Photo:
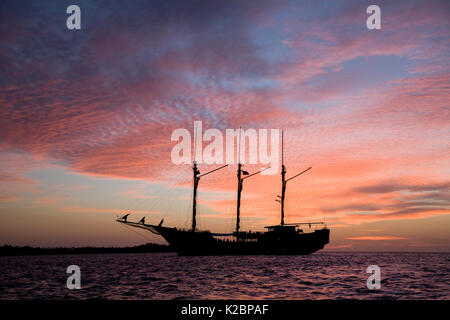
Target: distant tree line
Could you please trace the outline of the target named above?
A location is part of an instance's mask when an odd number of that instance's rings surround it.
[[[67,248],[63,247],[49,248],[45,248],[26,246],[18,246],[4,245],[0,247],[0,256],[9,256],[32,255],[48,255],[71,254],[88,254],[111,253],[139,253],[162,252],[174,252],[169,246],[150,243],[131,247],[79,247]]]

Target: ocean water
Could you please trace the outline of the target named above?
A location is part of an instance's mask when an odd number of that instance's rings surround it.
[[[450,253],[323,253],[319,252],[308,256],[243,256],[207,257],[182,257],[170,253],[33,256],[0,257],[0,299],[218,299],[450,299]],[[81,270],[81,290],[69,290],[66,286],[67,275],[66,268],[70,265],[78,265]],[[381,290],[367,290],[366,282],[370,274],[365,272],[368,265],[378,265],[381,269]]]

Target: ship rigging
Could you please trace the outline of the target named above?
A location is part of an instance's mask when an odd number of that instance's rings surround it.
[[[284,162],[284,132],[282,134],[281,195],[277,195],[276,201],[280,203],[280,224],[276,225],[266,226],[267,232],[244,232],[240,230],[241,196],[244,180],[261,173],[269,167],[251,174],[243,169],[239,158],[237,174],[237,191],[236,222],[235,231],[230,234],[211,233],[210,231],[198,231],[197,226],[197,189],[201,178],[229,166],[225,165],[201,174],[194,158],[192,167],[193,173],[192,223],[190,230],[186,230],[162,226],[163,220],[157,225],[146,224],[144,218],[139,222],[127,221],[128,213],[116,221],[134,227],[141,228],[162,236],[179,255],[238,255],[261,254],[308,254],[321,249],[329,242],[330,231],[323,221],[294,223],[285,224],[285,199],[287,182],[309,171],[310,167],[286,179],[286,168]],[[312,225],[322,226],[322,229],[317,229],[312,232],[305,232],[298,227],[308,225],[311,229]],[[216,237],[234,235],[234,241],[222,239]],[[240,146],[240,134],[239,136],[239,148]]]

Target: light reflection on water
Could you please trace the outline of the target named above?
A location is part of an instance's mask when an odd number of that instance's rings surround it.
[[[318,253],[307,256],[236,256],[214,257],[181,257],[174,254],[148,253],[150,254],[108,254],[8,257],[0,257],[0,299],[450,299],[450,253]],[[81,283],[82,289],[73,291],[66,288],[66,280],[69,275],[65,273],[67,267],[72,264],[79,265],[81,269]],[[381,290],[372,291],[367,289],[366,280],[370,275],[366,273],[366,267],[373,264],[379,265],[381,269]]]

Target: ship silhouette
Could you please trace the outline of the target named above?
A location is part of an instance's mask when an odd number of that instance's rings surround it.
[[[198,256],[203,255],[304,255],[312,253],[324,248],[329,241],[330,231],[323,221],[316,222],[284,223],[284,207],[287,182],[309,171],[311,167],[287,179],[283,155],[284,151],[283,134],[282,132],[282,159],[281,174],[282,184],[281,195],[277,195],[276,201],[281,204],[281,223],[277,225],[266,226],[267,231],[263,232],[240,231],[240,206],[242,189],[244,180],[260,173],[268,168],[250,174],[242,169],[242,165],[239,160],[237,174],[237,203],[235,232],[227,234],[198,230],[196,225],[197,211],[197,190],[200,178],[229,166],[225,165],[202,174],[201,174],[194,159],[193,164],[193,191],[192,224],[190,229],[183,229],[163,226],[163,219],[158,225],[146,224],[144,217],[138,222],[128,221],[129,212],[115,221],[133,227],[144,229],[161,236],[167,241],[174,251],[180,255]],[[303,231],[302,226],[309,226],[309,232]],[[310,229],[314,225],[316,229]]]

